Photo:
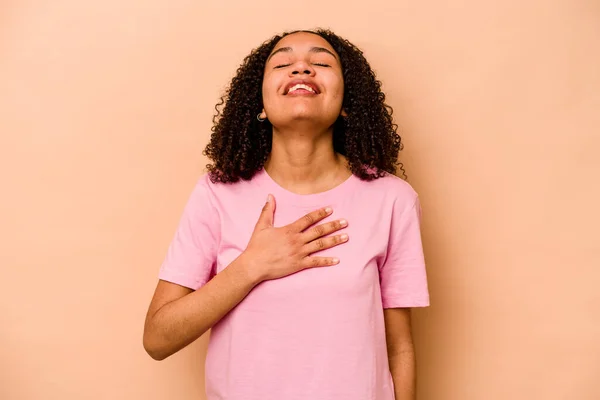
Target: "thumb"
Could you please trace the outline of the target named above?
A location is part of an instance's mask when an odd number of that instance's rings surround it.
[[[275,206],[275,199],[270,193],[259,217],[258,221],[256,225],[257,228],[263,228],[261,229],[272,227],[273,225]]]

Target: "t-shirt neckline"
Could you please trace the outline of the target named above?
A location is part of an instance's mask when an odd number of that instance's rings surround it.
[[[345,198],[352,190],[356,182],[359,178],[352,174],[345,180],[336,186],[326,191],[310,194],[301,194],[295,193],[284,188],[271,178],[263,167],[261,170],[257,172],[254,178],[267,192],[274,196],[276,202],[284,202],[287,206],[304,207],[323,207],[330,206],[339,202]]]

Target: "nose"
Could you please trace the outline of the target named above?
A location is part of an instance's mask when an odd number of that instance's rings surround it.
[[[290,72],[290,74],[294,76],[296,75],[300,75],[305,74],[310,76],[314,75],[314,69],[310,64],[305,61],[301,60],[303,61],[298,61],[293,67]]]

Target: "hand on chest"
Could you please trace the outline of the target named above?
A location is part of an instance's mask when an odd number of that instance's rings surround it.
[[[316,296],[326,293],[342,295],[363,292],[378,281],[378,267],[384,258],[387,249],[389,234],[389,224],[365,210],[357,209],[348,205],[332,206],[334,213],[313,226],[341,218],[348,220],[348,226],[336,233],[346,233],[349,237],[348,242],[312,254],[316,256],[335,257],[341,261],[338,265],[308,269],[276,280],[264,282],[255,289],[260,292],[273,297],[274,302],[281,296],[288,298],[294,293],[310,293]],[[249,202],[239,204],[240,208],[233,213],[221,215],[221,240],[218,252],[217,272],[221,271],[244,251],[250,239],[260,212],[260,205]],[[282,227],[294,222],[316,208],[294,207],[278,204],[275,212],[274,227]]]

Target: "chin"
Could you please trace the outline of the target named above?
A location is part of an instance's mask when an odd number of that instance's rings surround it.
[[[287,126],[302,123],[311,123],[321,125],[324,119],[322,115],[314,113],[296,113],[287,116],[281,120],[281,125]]]
[[[277,127],[288,127],[300,124],[300,125],[311,124],[321,126],[330,126],[334,124],[337,119],[337,115],[326,115],[330,113],[324,113],[325,110],[319,109],[316,107],[307,107],[304,105],[297,105],[286,110],[286,112],[270,118],[272,124]]]
[[[321,115],[296,115],[294,116],[272,122],[272,125],[277,129],[281,131],[290,130],[297,130],[320,131],[324,129],[327,129],[335,124],[335,120],[332,121],[331,119]]]
[[[285,117],[288,121],[321,121],[328,118],[323,114],[323,110],[319,109],[315,107],[307,107],[299,105],[300,106],[292,107],[292,108]]]

